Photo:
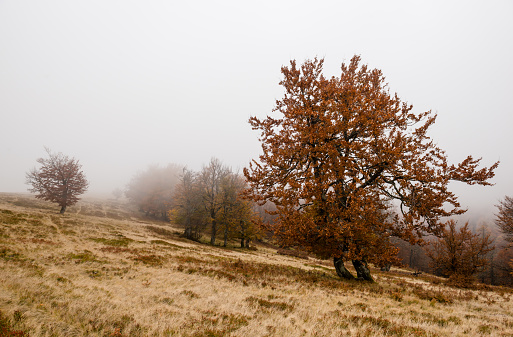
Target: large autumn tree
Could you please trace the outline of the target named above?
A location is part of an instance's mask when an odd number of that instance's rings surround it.
[[[88,187],[88,182],[82,170],[82,166],[77,159],[69,157],[61,153],[52,153],[50,149],[45,148],[49,158],[40,158],[36,160],[42,167],[32,169],[26,173],[26,183],[32,186],[29,191],[36,194],[36,198],[56,203],[61,207],[60,214],[64,213],[67,207],[75,204],[79,200],[78,196],[84,193]]]
[[[344,266],[345,261],[352,261],[359,278],[373,280],[367,263],[383,264],[393,259],[396,251],[390,243],[390,237],[396,236],[412,243],[420,241],[424,233],[441,234],[443,227],[439,218],[463,213],[455,195],[448,188],[449,182],[455,180],[470,184],[489,185],[498,162],[488,168],[477,168],[480,160],[469,156],[459,164],[449,165],[445,154],[426,134],[437,118],[431,112],[413,113],[412,107],[390,92],[382,72],[360,64],[360,56],[354,56],[348,64],[342,64],[340,77],[323,77],[323,59],[308,60],[299,67],[294,60],[282,68],[284,97],[276,102],[275,112],[277,116],[261,119],[252,116],[249,121],[254,130],[260,130],[263,154],[254,161],[243,171],[251,187],[247,192],[248,197],[261,203],[270,201],[276,204],[278,219],[273,229],[280,244],[286,246],[299,246],[325,258],[332,258],[338,275],[344,278],[354,277]],[[391,210],[396,207],[401,213],[395,216]]]

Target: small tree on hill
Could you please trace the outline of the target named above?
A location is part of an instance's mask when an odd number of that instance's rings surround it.
[[[437,272],[443,276],[450,277],[461,285],[466,285],[472,282],[472,276],[483,269],[489,262],[486,255],[494,249],[489,233],[482,235],[475,234],[470,231],[467,223],[458,230],[455,221],[450,220],[447,224],[440,238],[431,244],[427,251],[428,256],[432,259],[432,267]]]
[[[60,152],[56,154],[52,153],[50,149],[45,148],[49,158],[40,158],[36,160],[42,166],[39,168],[35,168],[29,171],[26,175],[26,183],[32,186],[29,191],[36,194],[36,198],[56,203],[61,207],[60,214],[64,213],[67,207],[76,204],[79,200],[78,196],[84,193],[88,187],[88,182],[77,159],[68,157]]]
[[[413,244],[422,240],[423,233],[440,234],[443,228],[439,218],[465,212],[448,186],[451,180],[474,184],[489,185],[498,162],[489,168],[477,169],[480,161],[469,156],[461,163],[454,165],[448,163],[446,155],[427,135],[428,128],[436,122],[431,112],[413,113],[412,107],[390,93],[381,71],[360,64],[360,56],[354,56],[348,65],[342,64],[340,77],[325,78],[322,74],[323,60],[306,61],[300,68],[292,60],[289,67],[282,67],[284,97],[276,102],[277,117],[268,117],[262,120],[255,117],[249,118],[253,129],[261,131],[262,155],[243,171],[251,187],[246,196],[260,203],[270,201],[276,204],[278,219],[273,228],[279,243],[284,246],[299,246],[325,258],[333,258],[338,275],[344,278],[354,278],[344,266],[344,261],[352,261],[359,278],[372,280],[367,262],[382,264],[392,259],[396,251],[389,243],[389,237],[396,236]],[[391,200],[399,207],[402,216],[383,216]]]

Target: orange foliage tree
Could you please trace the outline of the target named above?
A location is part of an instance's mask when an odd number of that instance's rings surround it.
[[[38,169],[35,168],[26,173],[26,183],[32,186],[29,191],[36,194],[36,198],[56,203],[61,207],[60,214],[64,213],[67,207],[76,204],[79,200],[78,196],[84,193],[88,187],[88,182],[77,159],[68,157],[60,152],[56,154],[52,153],[50,149],[45,148],[49,158],[38,158],[37,161],[42,166]]]
[[[447,225],[439,239],[431,243],[427,251],[427,255],[432,259],[431,267],[440,274],[451,278],[460,285],[467,285],[473,282],[472,276],[483,269],[489,262],[486,255],[493,250],[492,241],[489,234],[481,236],[470,231],[467,223],[458,230],[456,227],[456,222],[451,220]]]
[[[271,201],[277,206],[278,220],[273,229],[279,244],[286,246],[299,246],[325,258],[332,258],[338,275],[343,278],[355,277],[344,267],[344,261],[352,261],[359,278],[373,281],[367,263],[383,264],[393,260],[396,252],[389,240],[393,235],[413,243],[421,241],[423,233],[441,234],[443,227],[439,218],[463,213],[455,195],[448,188],[449,181],[456,180],[471,184],[489,185],[488,180],[493,177],[497,162],[489,168],[478,169],[479,160],[469,156],[456,166],[448,164],[445,153],[434,144],[426,134],[437,118],[430,111],[417,114],[412,111],[412,107],[390,93],[381,71],[360,64],[360,56],[354,56],[348,65],[342,64],[340,77],[325,78],[322,74],[323,59],[309,60],[299,67],[292,60],[289,67],[282,66],[284,97],[276,102],[275,112],[280,116],[261,119],[252,116],[249,121],[253,129],[260,131],[263,154],[243,171],[251,187],[246,192],[247,197],[261,203]],[[391,209],[394,202],[402,214],[392,214]]]

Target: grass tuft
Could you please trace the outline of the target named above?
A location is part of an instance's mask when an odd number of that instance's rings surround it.
[[[119,247],[125,247],[127,246],[134,241],[134,240],[124,237],[122,237],[118,239],[95,238],[91,238],[92,241],[99,243],[101,243],[108,246]]]
[[[256,306],[263,309],[269,309],[273,310],[286,311],[290,312],[294,309],[294,305],[289,304],[284,302],[272,301],[267,300],[265,299],[252,296],[245,298],[245,301],[254,306]]]
[[[5,337],[22,337],[28,336],[30,335],[26,332],[21,330],[15,330],[12,325],[11,321],[0,311],[0,336]],[[22,316],[21,312],[17,311],[15,311],[13,320],[17,323],[21,321],[22,320]]]

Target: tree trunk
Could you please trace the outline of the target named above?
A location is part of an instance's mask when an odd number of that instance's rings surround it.
[[[249,244],[250,240],[251,239],[247,238],[245,243],[245,247],[248,248],[249,248]]]
[[[62,206],[60,212],[60,214],[63,214],[65,212],[66,208],[66,206]]]
[[[362,259],[363,260],[352,260],[353,265],[357,273],[357,277],[358,279],[362,279],[368,281],[374,282],[373,278],[372,277],[366,261]]]
[[[224,242],[223,246],[226,247],[227,245],[228,234],[228,230],[229,229],[225,228],[224,233]]]
[[[354,277],[346,268],[345,268],[343,259],[341,256],[340,258],[334,257],[334,265],[338,276],[344,279],[350,280],[355,278]]]
[[[212,224],[211,241],[211,245],[215,245],[215,241],[217,228],[216,224],[217,225],[215,220],[212,220]]]
[[[245,233],[244,224],[242,220],[241,219],[240,223],[242,231],[241,232],[241,248],[244,248],[245,246],[244,242],[245,238]]]
[[[188,239],[192,239],[192,227],[188,226],[187,226],[184,233],[186,238]]]

